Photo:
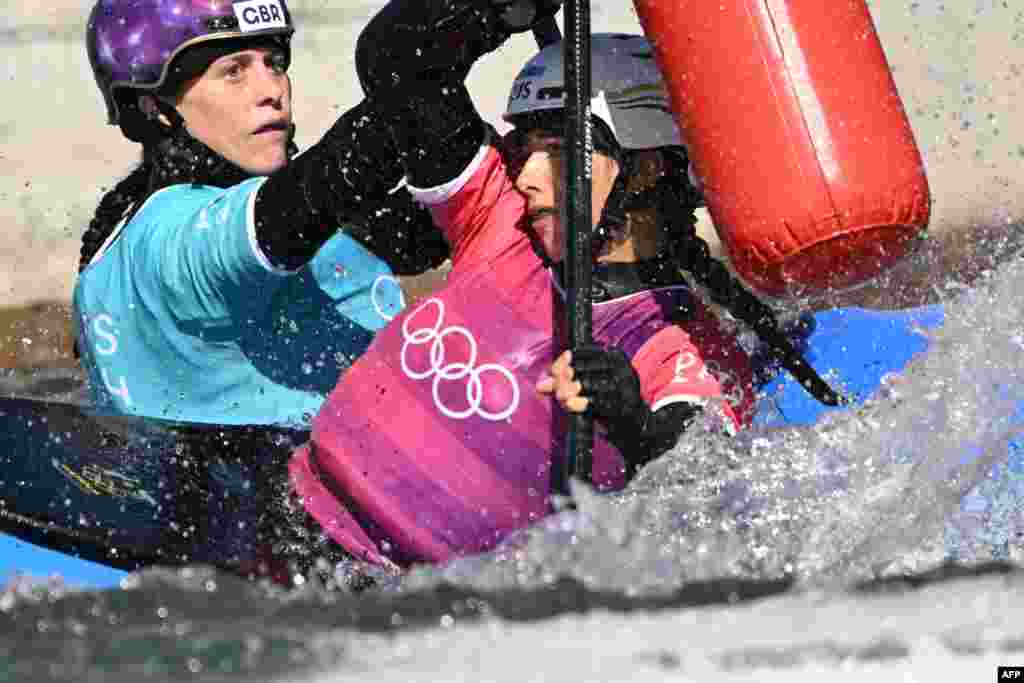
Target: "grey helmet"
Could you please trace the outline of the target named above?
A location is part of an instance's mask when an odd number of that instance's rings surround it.
[[[591,113],[607,124],[619,145],[626,151],[683,145],[682,137],[673,117],[663,79],[655,61],[650,43],[644,36],[624,34],[593,34],[591,42]],[[517,116],[564,108],[565,92],[562,43],[555,43],[544,48],[524,65],[513,83],[503,118],[514,125]]]

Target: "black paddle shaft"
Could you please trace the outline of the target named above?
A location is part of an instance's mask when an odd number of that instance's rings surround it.
[[[564,168],[565,202],[562,208],[562,224],[565,228],[565,247],[564,251],[567,300],[568,340],[570,349],[590,343],[592,335],[591,279],[593,260],[591,243],[592,223],[592,156],[590,32],[590,0],[568,0],[564,5],[565,38],[563,42],[563,56],[565,73],[566,161]],[[593,426],[591,416],[572,413],[568,430],[564,477],[560,483],[564,485],[574,476],[588,482],[591,478],[593,443]]]

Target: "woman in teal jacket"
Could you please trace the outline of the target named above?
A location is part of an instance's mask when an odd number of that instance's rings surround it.
[[[77,344],[96,408],[102,412],[225,424],[281,424],[304,427],[340,374],[365,349],[373,334],[404,305],[395,275],[425,271],[443,261],[448,251],[442,236],[404,190],[395,190],[402,173],[388,136],[365,101],[344,114],[316,145],[294,159],[291,82],[287,73],[293,24],[284,0],[98,0],[89,19],[87,44],[90,60],[112,124],[142,147],[142,164],[103,197],[85,234],[74,301]]]

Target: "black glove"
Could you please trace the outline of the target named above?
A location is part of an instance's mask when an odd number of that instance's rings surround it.
[[[463,82],[472,65],[480,56],[497,48],[514,32],[527,30],[536,22],[550,17],[558,8],[560,0],[391,0],[369,23],[361,33],[356,46],[356,65],[361,85],[377,111],[385,117],[397,146],[400,160],[410,184],[417,187],[430,187],[442,184],[458,176],[475,156],[487,139],[489,128],[480,117]]]
[[[255,206],[255,235],[262,251],[275,266],[295,270],[310,261],[323,244],[341,229],[387,263],[398,274],[418,273],[440,264],[450,252],[446,241],[427,210],[417,205],[406,191],[389,192],[401,179],[403,170],[390,128],[365,100],[343,114],[318,143],[270,176],[258,191]]]
[[[369,22],[357,40],[356,65],[362,87],[369,97],[397,97],[427,82],[461,83],[476,60],[499,47],[514,33],[526,31],[557,12],[562,0],[392,0]]]
[[[490,0],[496,9],[499,21],[509,33],[516,33],[530,30],[540,22],[556,14],[562,4],[562,0]]]
[[[642,398],[639,378],[629,359],[621,349],[615,348],[606,349],[597,345],[584,345],[572,350],[572,366],[576,380],[580,382],[582,389],[581,395],[589,400],[587,412],[605,422],[610,428],[614,425],[627,424],[643,430],[651,411]]]
[[[676,402],[652,412],[641,396],[640,380],[628,357],[620,348],[606,349],[596,345],[585,345],[573,350],[572,363],[575,378],[582,386],[581,396],[588,399],[587,413],[602,421],[608,430],[606,438],[620,451],[627,463],[629,476],[633,475],[640,467],[673,447],[686,427],[701,411],[701,407],[690,403]]]

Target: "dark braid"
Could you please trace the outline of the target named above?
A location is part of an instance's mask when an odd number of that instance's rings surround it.
[[[152,161],[151,192],[174,185],[183,184],[199,184],[227,188],[241,182],[251,176],[189,133],[181,116],[172,106],[157,99],[156,104],[171,122],[170,128],[161,127],[143,144]],[[289,157],[295,153],[294,143],[289,140]],[[294,138],[294,126],[291,127],[290,138]]]
[[[777,332],[778,321],[774,311],[747,289],[733,276],[722,262],[712,257],[707,243],[697,234],[695,222],[683,221],[673,221],[684,228],[683,233],[673,240],[675,248],[673,256],[682,269],[693,275],[697,282],[705,287],[713,301],[722,306],[753,329],[761,339],[766,341]]]
[[[157,101],[158,106],[173,123],[169,128],[151,120],[134,121],[134,139],[141,140],[143,148],[142,162],[130,174],[104,195],[82,239],[79,274],[87,267],[98,250],[120,222],[132,211],[137,210],[151,194],[163,188],[178,184],[197,183],[222,187],[229,187],[247,178],[247,174],[189,134],[179,114],[169,105]],[[294,142],[289,142],[289,156],[295,154]],[[295,137],[293,125],[290,136]]]
[[[657,186],[655,202],[662,219],[663,238],[661,251],[683,270],[691,274],[707,291],[713,301],[725,308],[750,327],[766,342],[777,329],[778,321],[773,310],[748,290],[733,276],[722,262],[712,257],[707,243],[697,233],[694,209],[699,206],[700,196],[690,183],[687,173],[688,163],[684,149],[669,148],[662,151],[667,170]]]
[[[690,183],[687,172],[688,162],[684,150],[671,148],[664,153],[668,168],[659,185],[658,206],[666,232],[663,251],[685,271],[690,273],[707,291],[713,301],[727,310],[751,328],[768,347],[770,352],[813,396],[826,405],[838,405],[841,399],[806,361],[787,336],[780,330],[778,318],[772,308],[747,289],[727,268],[724,263],[712,257],[707,243],[698,235],[693,210],[700,205],[700,195]]]
[[[103,244],[132,207],[138,206],[148,192],[152,170],[152,165],[145,154],[143,161],[125,178],[103,196],[87,229],[82,236],[82,244],[80,253],[79,274],[85,269]]]

